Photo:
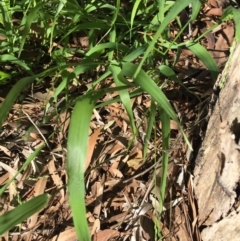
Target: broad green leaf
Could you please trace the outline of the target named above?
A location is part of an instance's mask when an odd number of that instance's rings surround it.
[[[47,194],[43,194],[38,196],[18,206],[12,210],[8,212],[7,212],[0,216],[0,236],[9,230],[10,230],[20,223],[24,221],[31,216],[42,209],[47,205],[50,196]]]

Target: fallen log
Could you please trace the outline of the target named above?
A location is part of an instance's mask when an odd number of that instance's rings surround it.
[[[203,227],[208,226],[212,226],[205,228],[202,232],[202,237],[203,241],[212,240],[238,240],[234,238],[239,238],[240,228],[240,214],[237,209],[237,203],[240,192],[239,182],[240,178],[240,148],[238,144],[240,137],[240,44],[236,43],[235,47],[222,74],[222,78],[224,78],[224,86],[221,91],[213,112],[209,120],[205,137],[196,159],[194,173],[194,190],[198,207],[198,217],[199,225]],[[235,230],[230,224],[232,218],[234,220]],[[228,220],[229,225],[226,224],[226,220]],[[227,236],[230,232],[231,237]]]

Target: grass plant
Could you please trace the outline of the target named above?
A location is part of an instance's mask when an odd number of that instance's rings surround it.
[[[170,65],[169,60],[169,52],[173,51],[177,53],[183,48],[190,50],[202,61],[210,72],[214,80],[219,72],[218,66],[207,50],[194,40],[183,41],[182,35],[186,35],[186,29],[197,17],[203,4],[198,0],[185,0],[169,1],[165,0],[153,1],[146,0],[126,1],[119,0],[115,1],[98,0],[86,1],[81,0],[55,1],[17,1],[3,0],[0,4],[0,82],[2,89],[6,88],[7,93],[0,107],[0,125],[2,126],[11,112],[13,105],[21,99],[21,95],[38,85],[47,86],[52,92],[52,97],[45,103],[45,116],[40,124],[45,124],[55,116],[59,116],[67,110],[71,112],[69,129],[67,141],[67,185],[74,224],[79,240],[90,241],[91,239],[86,217],[85,196],[85,163],[87,155],[89,131],[93,110],[105,107],[114,102],[120,102],[124,107],[128,116],[132,134],[132,144],[138,133],[138,129],[132,107],[131,99],[146,93],[151,97],[152,103],[149,108],[148,125],[146,137],[149,141],[154,128],[155,118],[161,118],[162,126],[162,148],[168,150],[170,146],[170,120],[174,120],[178,125],[185,142],[191,147],[190,143],[178,118],[164,91],[166,82],[170,80],[184,87],[173,66],[179,61],[178,54]],[[0,216],[0,235],[9,230],[46,206],[50,197],[46,193],[18,205],[12,210]],[[169,152],[162,152],[163,171],[160,185],[161,205],[159,212],[161,213],[165,195]],[[69,86],[88,86],[82,93],[77,96],[72,95]],[[192,10],[186,23],[181,23],[179,17],[180,13],[188,14],[189,5]],[[178,35],[173,38],[170,34],[172,25],[180,29]],[[72,39],[81,39],[82,35],[87,38],[87,43],[78,45]],[[119,94],[109,100],[102,102],[103,97],[116,92]],[[37,149],[27,162],[28,166],[41,150]],[[51,106],[56,106],[64,96],[64,101],[50,113]],[[144,143],[144,158],[147,151],[149,142]],[[111,78],[111,84],[105,84],[106,78]],[[8,183],[1,190],[7,191]]]

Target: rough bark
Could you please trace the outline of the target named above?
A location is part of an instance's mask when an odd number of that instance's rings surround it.
[[[239,195],[237,192],[240,176],[240,155],[238,143],[240,136],[240,44],[237,44],[227,66],[222,75],[226,77],[224,86],[221,91],[213,113],[209,121],[205,137],[200,150],[196,159],[196,164],[194,172],[195,179],[194,182],[194,188],[197,200],[199,215],[199,225],[215,225],[204,230],[202,234],[203,240],[233,240],[234,235],[238,232],[237,238],[240,231],[236,229],[231,231],[232,238],[224,237],[224,233],[229,235],[228,225],[219,226],[224,220],[234,218],[235,225],[239,227],[240,221],[238,212],[233,209]],[[222,238],[215,239],[220,229]],[[211,239],[211,234],[215,234],[215,236]]]

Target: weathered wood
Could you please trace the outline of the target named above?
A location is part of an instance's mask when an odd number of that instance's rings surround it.
[[[203,241],[239,241],[240,228],[239,223],[240,215],[239,211],[237,212],[233,212],[225,218],[217,223],[214,224],[210,227],[205,228],[202,233],[201,236]]]
[[[229,63],[225,68],[223,74],[226,78],[226,82],[224,87],[221,91],[213,113],[209,121],[206,135],[201,148],[196,159],[194,174],[195,178],[194,183],[194,188],[197,200],[199,215],[199,224],[207,225],[211,225],[222,218],[227,217],[232,210],[231,209],[236,200],[237,195],[235,190],[240,178],[240,153],[236,141],[239,141],[240,133],[240,44],[237,44],[231,58]],[[234,141],[232,134],[236,136]],[[221,122],[225,123],[220,127]],[[240,221],[239,219],[239,224],[236,223],[239,227]],[[229,126],[225,124],[228,122]]]

